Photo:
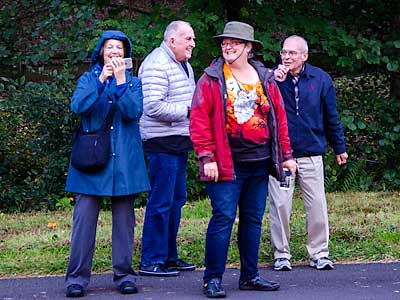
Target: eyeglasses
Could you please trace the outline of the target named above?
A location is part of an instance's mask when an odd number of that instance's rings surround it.
[[[304,52],[300,52],[291,50],[288,51],[286,50],[282,50],[279,52],[281,56],[285,56],[288,55],[290,57],[296,56],[301,53],[302,53]]]
[[[221,42],[221,47],[224,48],[228,47],[228,45],[232,47],[235,47],[239,45],[239,44],[243,44],[246,43],[242,40],[233,40],[229,41],[225,41]]]

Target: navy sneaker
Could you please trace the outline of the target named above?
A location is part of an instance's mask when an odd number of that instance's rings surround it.
[[[194,264],[188,263],[180,259],[176,260],[178,261],[169,261],[165,263],[165,267],[173,268],[174,269],[181,271],[194,271],[196,267]]]
[[[66,296],[67,297],[71,298],[82,297],[84,296],[84,290],[82,286],[78,284],[72,284],[67,287]]]
[[[219,278],[213,278],[203,283],[203,293],[206,297],[211,298],[224,298],[226,297],[226,293],[222,286],[221,281]]]
[[[162,264],[156,264],[143,267],[145,266],[140,266],[139,270],[139,274],[142,276],[151,276],[170,277],[174,277],[179,275],[179,271],[175,269],[167,267]]]
[[[256,277],[250,280],[240,280],[239,283],[239,289],[242,290],[250,290],[269,291],[273,291],[278,290],[280,286],[278,282],[268,281],[259,276],[256,276]]]
[[[125,281],[119,286],[119,290],[121,294],[133,294],[138,293],[138,290],[134,282],[132,281]]]

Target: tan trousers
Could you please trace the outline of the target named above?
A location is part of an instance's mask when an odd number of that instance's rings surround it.
[[[298,170],[296,175],[303,197],[306,214],[306,226],[308,237],[306,246],[310,259],[317,259],[323,257],[328,257],[329,253],[328,249],[329,235],[329,231],[327,209],[324,185],[324,169],[322,156],[307,157],[297,158]],[[269,215],[271,231],[271,237],[274,254],[275,259],[280,258],[291,258],[289,245],[290,235],[290,229],[289,227],[295,181],[295,176],[291,178],[290,190],[286,191],[279,188],[279,182],[270,175],[269,182],[269,203],[270,201]]]

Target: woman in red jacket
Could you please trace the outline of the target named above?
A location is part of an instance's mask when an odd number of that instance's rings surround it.
[[[205,268],[203,292],[209,298],[221,298],[227,296],[221,284],[226,262],[232,228],[236,217],[237,207],[239,206],[238,242],[241,264],[239,286],[240,290],[258,290],[269,291],[278,289],[280,284],[265,280],[259,276],[257,264],[262,221],[266,204],[268,178],[270,174],[281,180],[284,178],[282,167],[287,167],[293,174],[296,169],[296,164],[292,157],[285,113],[282,99],[278,88],[273,79],[274,75],[273,71],[268,69],[259,61],[252,59],[254,51],[262,49],[262,43],[254,38],[254,30],[249,24],[234,21],[226,24],[223,33],[213,38],[221,44],[222,56],[213,61],[198,81],[193,98],[190,116],[190,133],[200,164],[200,178],[206,182],[206,190],[211,200],[213,215],[208,226],[206,238]]]

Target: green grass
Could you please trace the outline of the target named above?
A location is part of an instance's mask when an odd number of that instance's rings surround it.
[[[337,193],[327,194],[330,225],[330,247],[331,257],[335,262],[382,261],[400,260],[400,193]],[[62,275],[65,271],[69,254],[69,241],[71,232],[72,210],[15,214],[0,214],[0,277],[43,275]],[[195,263],[199,266],[203,267],[205,233],[211,213],[209,201],[204,200],[188,204],[184,207],[178,241],[180,254],[182,258]],[[109,211],[101,211],[99,221],[93,267],[95,273],[111,271],[111,215]],[[305,213],[300,195],[296,193],[293,208],[291,224],[291,247],[293,264],[301,264],[307,261],[305,243],[307,238],[305,228]],[[260,252],[260,265],[270,264],[273,258],[272,249],[270,245],[269,224],[267,213],[265,214]],[[144,208],[136,209],[135,247],[134,268],[137,269],[140,256],[142,225],[144,217]],[[239,256],[236,244],[236,222],[228,257],[228,266],[239,266]]]

